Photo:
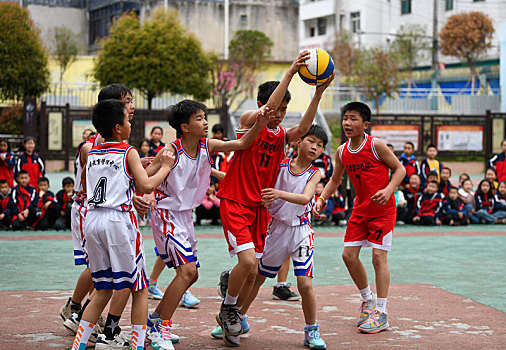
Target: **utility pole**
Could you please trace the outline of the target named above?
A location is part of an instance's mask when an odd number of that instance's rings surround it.
[[[224,60],[228,60],[229,50],[228,51],[229,35],[229,0],[225,0],[224,9],[224,21],[225,19],[224,28]]]
[[[433,30],[432,37],[433,35],[432,54],[432,64],[433,74],[431,78],[431,90],[432,94],[431,103],[431,110],[438,110],[438,105],[437,86],[439,74],[439,63],[438,54],[439,46],[437,34],[438,34],[438,0],[433,0]]]

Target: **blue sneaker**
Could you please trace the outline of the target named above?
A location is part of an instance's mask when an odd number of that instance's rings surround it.
[[[378,311],[379,310],[374,310],[365,323],[364,323],[358,328],[361,332],[368,333],[377,333],[382,331],[388,328],[389,324],[387,318],[387,313]]]
[[[156,323],[152,326],[150,328],[147,333],[147,339],[151,341],[156,343],[156,339],[160,338],[163,332],[165,340],[168,340],[170,338],[171,343],[178,343],[181,338],[177,335],[173,334],[170,330],[171,328],[172,320],[164,321],[160,319],[156,319]],[[149,321],[149,314],[148,319],[149,323]],[[150,319],[153,321],[154,319]]]
[[[222,326],[219,326],[217,327],[211,331],[211,336],[216,339],[223,339],[223,331],[221,327]],[[241,319],[241,324],[242,330],[241,334],[245,334],[249,332],[250,328],[250,326],[246,320],[248,318],[245,314],[242,320]]]
[[[373,298],[369,300],[362,300],[362,302],[360,308],[360,314],[359,318],[357,322],[357,327],[359,327],[364,323],[366,322],[369,317],[373,312],[376,306],[376,298],[373,293]]]
[[[148,288],[148,298],[157,300],[161,300],[163,297],[163,293],[157,286],[157,281],[153,281],[155,282],[151,282]]]
[[[200,302],[200,300],[191,294],[190,290],[186,290],[181,300],[181,305],[185,307],[186,308],[193,308],[197,306]]]
[[[310,348],[311,349],[326,349],[326,345],[324,341],[321,339],[319,331],[319,325],[314,325],[316,326],[306,326],[305,328],[305,332],[304,345]]]

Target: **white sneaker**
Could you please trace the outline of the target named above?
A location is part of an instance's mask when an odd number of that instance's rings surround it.
[[[129,342],[126,342],[118,336],[111,340],[106,339],[105,335],[103,334],[99,334],[97,338],[96,344],[95,347],[96,350],[119,349],[128,349],[130,346]]]
[[[63,322],[63,326],[67,329],[68,332],[74,335],[76,334],[79,327],[78,313],[73,313]]]
[[[157,323],[149,333],[148,338],[151,342],[151,346],[156,350],[174,350],[173,343],[173,336],[170,331],[170,324],[171,324],[170,320],[165,320],[167,321],[162,321]],[[179,337],[175,336],[177,337],[177,341],[179,341]]]

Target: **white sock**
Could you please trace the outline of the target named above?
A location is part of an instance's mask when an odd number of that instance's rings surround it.
[[[380,311],[381,312],[386,313],[387,298],[377,298],[376,305],[376,310]]]
[[[132,332],[131,349],[134,350],[143,350],[144,348],[144,344],[146,335],[147,327],[146,325],[132,325]]]
[[[371,291],[370,286],[367,286],[366,288],[359,290],[362,298],[364,300],[369,300],[373,299],[373,296]]]
[[[81,349],[80,344],[85,344],[84,347],[85,348],[91,334],[94,328],[94,324],[91,323],[83,320],[81,320],[79,326],[78,330],[76,334],[72,348],[73,349]]]
[[[276,287],[286,286],[285,285],[287,284],[286,281],[284,282],[277,282]]]
[[[229,295],[228,290],[227,292],[224,300],[224,304],[227,305],[235,305],[237,302],[238,296],[236,296],[234,297]]]

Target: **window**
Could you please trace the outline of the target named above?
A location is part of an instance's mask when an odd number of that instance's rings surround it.
[[[309,30],[309,37],[314,37],[315,35],[315,27],[310,27]]]
[[[240,17],[240,23],[242,26],[246,26],[248,23],[248,19],[247,14],[241,14]]]
[[[401,14],[410,14],[411,12],[411,0],[401,0]]]
[[[340,14],[339,17],[339,30],[342,31],[345,25],[345,16],[344,14]]]
[[[327,23],[326,18],[318,18],[317,21],[318,35],[325,35],[326,33],[326,25]]]
[[[445,9],[446,11],[450,11],[453,10],[453,0],[446,0]]]
[[[473,0],[473,2],[482,2],[486,0],[484,0]]]
[[[360,32],[360,12],[353,12],[350,14],[351,20],[351,31],[352,33],[356,33]]]

